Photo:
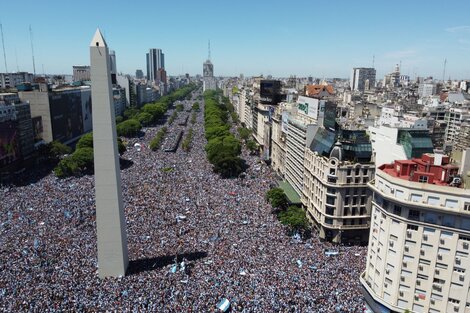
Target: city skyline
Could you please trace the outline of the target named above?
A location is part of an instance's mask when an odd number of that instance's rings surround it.
[[[243,0],[229,6],[215,1],[189,2],[176,6],[171,3],[146,3],[134,8],[119,1],[110,4],[92,3],[97,9],[85,16],[71,19],[76,8],[64,2],[50,1],[46,7],[32,1],[22,2],[21,7],[17,3],[9,2],[2,5],[4,14],[0,15],[3,30],[8,68],[8,72],[24,71],[33,72],[29,25],[32,29],[36,68],[36,74],[72,74],[72,65],[88,65],[87,52],[83,47],[88,40],[87,35],[99,26],[113,45],[110,49],[116,51],[118,72],[134,75],[136,69],[146,70],[146,54],[150,48],[158,47],[166,53],[166,68],[169,75],[188,74],[202,74],[202,64],[207,58],[207,40],[211,39],[212,59],[216,69],[214,76],[258,75],[262,74],[276,77],[303,76],[349,78],[352,67],[376,67],[378,80],[393,70],[396,64],[402,64],[401,71],[404,75],[442,78],[446,59],[446,79],[464,79],[470,77],[470,64],[465,60],[470,51],[470,23],[466,22],[465,12],[470,8],[470,4],[462,1],[452,8],[444,8],[436,1],[430,1],[425,5],[401,1],[392,3],[363,2],[359,4],[339,1],[327,5],[319,2],[297,1],[287,7],[276,2],[269,6],[263,3],[250,3]],[[0,72],[6,71],[1,52]],[[91,5],[91,1],[85,1],[80,7]]]

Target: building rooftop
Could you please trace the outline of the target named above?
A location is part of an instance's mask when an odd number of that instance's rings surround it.
[[[446,155],[426,153],[421,156],[421,158],[414,158],[410,160],[395,160],[393,164],[387,164],[381,165],[378,169],[393,177],[399,178],[405,180],[414,182],[438,185],[442,186],[459,187],[463,186],[463,182],[459,175],[458,176],[459,167],[450,163],[450,157]]]
[[[305,87],[305,95],[308,96],[319,96],[330,95],[334,95],[335,91],[332,85],[308,85],[306,86]]]

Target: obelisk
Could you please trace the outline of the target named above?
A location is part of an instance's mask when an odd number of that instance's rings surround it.
[[[98,252],[98,272],[100,278],[124,276],[128,265],[128,258],[126,225],[122,200],[120,169],[117,142],[117,136],[115,122],[115,113],[113,101],[110,68],[110,60],[108,47],[99,29],[97,29],[90,46],[91,71],[93,134],[96,205],[97,242]]]

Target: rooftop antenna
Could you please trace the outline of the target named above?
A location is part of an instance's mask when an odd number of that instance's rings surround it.
[[[208,59],[210,62],[211,58],[211,52],[210,43],[210,39],[208,42]]]
[[[17,50],[15,46],[15,56],[16,62],[17,72],[20,72],[18,63]]]
[[[31,46],[32,54],[33,68],[33,72],[34,76],[36,76],[35,59],[34,54],[33,39],[33,35],[31,25],[29,26],[30,36]]]
[[[5,65],[5,69],[6,73],[8,73],[7,62],[6,54],[5,49],[4,39],[3,28],[2,24],[0,22],[0,28],[2,40],[3,50],[4,61]]]
[[[443,71],[442,81],[444,82],[445,80],[446,68],[447,60],[445,57]]]

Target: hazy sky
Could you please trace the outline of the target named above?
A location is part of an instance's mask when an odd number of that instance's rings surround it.
[[[149,48],[161,48],[165,54],[166,71],[171,75],[186,73],[193,75],[202,73],[202,64],[207,58],[207,43],[210,38],[215,75],[237,75],[242,73],[248,76],[261,74],[279,76],[349,77],[352,66],[370,67],[375,54],[375,65],[379,77],[390,71],[401,61],[403,74],[442,78],[444,59],[447,59],[446,78],[470,78],[470,1],[453,1],[451,5],[444,1],[354,1],[350,0],[338,1],[275,1],[253,0],[249,1],[203,0],[157,1],[83,0],[77,1],[35,0],[5,1],[0,5],[0,20],[3,25],[8,71],[33,71],[29,31],[32,26],[37,73],[61,73],[71,74],[73,65],[89,64],[89,45],[96,29],[100,27],[110,48],[116,51],[118,72],[134,74],[136,69],[145,70],[145,55]],[[5,72],[3,54],[0,49],[0,71]]]

